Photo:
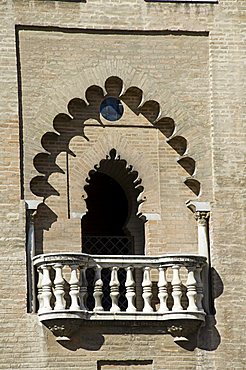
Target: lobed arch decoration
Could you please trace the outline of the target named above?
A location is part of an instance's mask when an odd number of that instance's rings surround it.
[[[177,162],[184,168],[187,173],[184,183],[198,197],[201,189],[201,183],[194,177],[196,166],[195,160],[187,155],[187,141],[183,136],[175,135],[175,123],[173,119],[162,114],[160,106],[158,102],[154,100],[150,100],[144,101],[143,91],[139,88],[135,86],[130,87],[124,91],[123,82],[119,77],[111,76],[105,82],[105,89],[99,86],[93,85],[86,90],[85,96],[87,101],[77,98],[72,99],[68,104],[68,113],[60,113],[54,118],[53,123],[54,131],[45,133],[41,140],[42,146],[46,152],[37,154],[33,161],[35,169],[41,174],[33,177],[30,183],[30,188],[33,194],[39,197],[43,197],[44,202],[49,196],[55,195],[59,197],[59,193],[49,182],[49,176],[54,173],[65,173],[56,163],[56,158],[61,152],[65,152],[69,155],[76,156],[69,148],[69,144],[71,139],[76,136],[84,137],[85,140],[89,140],[85,134],[86,120],[93,119],[103,126],[100,113],[100,106],[103,100],[108,97],[114,97],[125,103],[136,115],[142,114],[154,128],[158,129],[166,138],[166,142],[176,151],[179,156]]]
[[[90,170],[84,188],[87,196],[85,200],[87,207],[87,212],[81,219],[83,247],[82,251],[86,253],[98,254],[96,245],[102,245],[100,240],[109,237],[117,238],[118,247],[115,248],[109,239],[107,243],[111,248],[103,248],[103,254],[120,254],[116,251],[121,248],[121,254],[144,254],[145,243],[144,232],[144,224],[146,220],[145,216],[140,212],[140,205],[146,200],[143,195],[144,189],[141,178],[136,170],[117,154],[116,148],[112,148],[106,158],[101,160],[99,164],[95,165],[93,170]],[[116,248],[115,253],[110,253]],[[103,238],[97,238],[99,236]]]
[[[144,188],[142,185],[142,181],[139,177],[138,171],[134,170],[132,165],[128,164],[126,160],[121,158],[117,152],[115,148],[112,148],[106,156],[106,158],[101,160],[99,164],[96,164],[92,170],[90,171],[86,180],[87,186],[86,184],[84,188],[86,192],[89,186],[92,176],[97,173],[102,173],[111,177],[115,179],[123,188],[127,190],[126,195],[127,196],[129,205],[131,205],[132,211],[133,213],[138,214],[139,207],[141,203],[143,203],[145,199],[142,195]]]

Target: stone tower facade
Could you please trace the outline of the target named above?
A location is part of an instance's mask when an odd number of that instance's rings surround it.
[[[2,0],[0,4],[1,134],[0,178],[1,266],[0,369],[36,369],[141,370],[246,369],[244,326],[246,292],[244,288],[245,264],[245,156],[246,152],[245,107],[245,39],[246,0],[109,0],[45,0]]]

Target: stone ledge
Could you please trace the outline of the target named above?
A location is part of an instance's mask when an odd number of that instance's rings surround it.
[[[83,325],[90,323],[91,325],[112,327],[110,326],[123,326],[129,329],[133,328],[141,330],[143,327],[147,328],[151,327],[154,331],[172,335],[175,341],[187,341],[189,336],[197,332],[205,320],[205,312],[168,312],[164,314],[154,313],[145,313],[141,312],[133,314],[124,312],[115,313],[103,312],[79,311],[74,311],[68,312],[64,310],[59,312],[50,312],[39,314],[39,319],[56,337],[56,341],[70,341],[74,333],[80,329],[83,330]]]

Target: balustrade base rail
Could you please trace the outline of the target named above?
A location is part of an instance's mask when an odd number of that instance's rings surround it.
[[[120,312],[115,313],[107,312],[103,312],[81,311],[69,311],[65,310],[63,311],[53,311],[49,313],[42,313],[38,315],[41,322],[50,320],[63,319],[67,319],[89,321],[107,321],[116,321],[120,322],[122,321],[130,323],[130,322],[134,322],[134,326],[141,322],[160,322],[174,320],[178,321],[181,320],[192,320],[204,322],[205,320],[205,312],[183,312],[185,311],[175,312],[176,313],[170,311],[163,314],[156,312],[149,313],[139,312],[134,313]]]
[[[62,311],[53,311],[39,314],[40,321],[58,318],[70,319],[78,319],[96,321],[102,320],[106,320],[113,321],[111,320],[124,321],[153,321],[178,320],[185,319],[198,320],[205,321],[205,312],[196,312],[198,311],[190,312],[185,311],[175,312],[169,311],[163,314],[157,312],[149,313],[140,312],[132,313],[121,312],[113,313],[105,311],[100,312],[84,311],[71,311],[66,310]]]
[[[159,322],[161,326],[166,322],[171,322],[187,321],[187,325],[175,326],[167,331],[175,337],[179,338],[184,337],[183,332],[188,333],[193,330],[192,326],[197,328],[205,319],[205,313],[203,307],[203,285],[201,273],[207,258],[195,255],[169,255],[153,257],[145,256],[103,256],[83,254],[61,254],[49,254],[36,256],[33,260],[38,272],[37,297],[39,305],[38,314],[40,321],[45,323],[50,322],[48,326],[60,339],[63,337],[68,339],[71,334],[73,324],[76,331],[78,321],[110,321],[142,323],[147,322]]]
[[[114,328],[127,327],[127,330],[134,327],[134,332],[139,330],[142,334],[144,329],[153,333],[171,334],[173,337],[175,342],[182,341],[188,341],[191,336],[196,335],[203,324],[205,320],[205,313],[192,312],[184,313],[183,311],[174,313],[172,312],[167,312],[166,314],[150,313],[149,314],[140,312],[134,314],[122,312],[115,313],[105,312],[98,313],[87,311],[75,311],[73,312],[64,310],[59,312],[53,311],[49,313],[45,313],[39,314],[39,319],[56,337],[56,341],[70,341],[77,331],[83,330],[84,324],[105,326],[114,333]]]

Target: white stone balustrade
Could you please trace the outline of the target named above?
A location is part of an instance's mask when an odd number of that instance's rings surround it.
[[[136,312],[135,301],[136,294],[135,291],[135,282],[133,272],[134,268],[132,266],[128,266],[126,269],[126,280],[125,284],[126,290],[126,294],[125,294],[128,304],[126,311],[127,312],[133,313]]]
[[[167,302],[168,295],[167,286],[168,283],[166,279],[166,268],[162,267],[159,267],[159,272],[158,291],[158,296],[160,303],[160,305],[158,311],[159,313],[163,313],[167,311],[168,311]]]
[[[87,287],[88,285],[86,277],[86,269],[87,268],[83,267],[80,270],[80,281],[79,285],[80,287],[79,292],[79,296],[80,308],[82,311],[86,311],[87,309],[86,302],[88,294],[87,293]]]
[[[103,311],[102,302],[103,290],[102,292],[103,282],[101,278],[101,270],[102,270],[101,266],[97,265],[95,274],[95,278],[94,291],[93,296],[95,300],[95,305],[94,310],[95,312],[99,311]]]
[[[58,263],[54,265],[55,274],[54,285],[55,305],[55,310],[62,310],[65,308],[65,304],[64,295],[65,294],[64,289],[64,282],[62,268],[63,267],[61,263]]]
[[[202,270],[206,263],[206,258],[195,255],[169,255],[152,257],[148,256],[110,256],[64,253],[41,255],[34,257],[33,262],[37,269],[39,278],[37,284],[37,297],[39,304],[38,313],[41,321],[53,318],[65,318],[74,317],[86,320],[151,320],[194,319],[204,321]],[[94,280],[89,282],[87,278],[87,269],[94,270]],[[135,270],[142,271],[142,280],[135,279]],[[109,279],[103,279],[103,270],[108,270]],[[136,301],[142,301],[141,307],[136,307]],[[89,291],[90,293],[90,303],[88,308]]]
[[[109,284],[110,288],[110,296],[112,303],[110,310],[110,312],[119,312],[120,310],[120,308],[118,304],[119,295],[119,288],[120,284],[118,278],[118,267],[113,266],[111,272],[111,279]]]
[[[148,313],[153,312],[153,309],[151,305],[152,291],[152,282],[150,278],[150,267],[144,267],[143,270],[143,281],[142,283],[143,291],[142,295],[144,302],[143,312],[147,312]]]

